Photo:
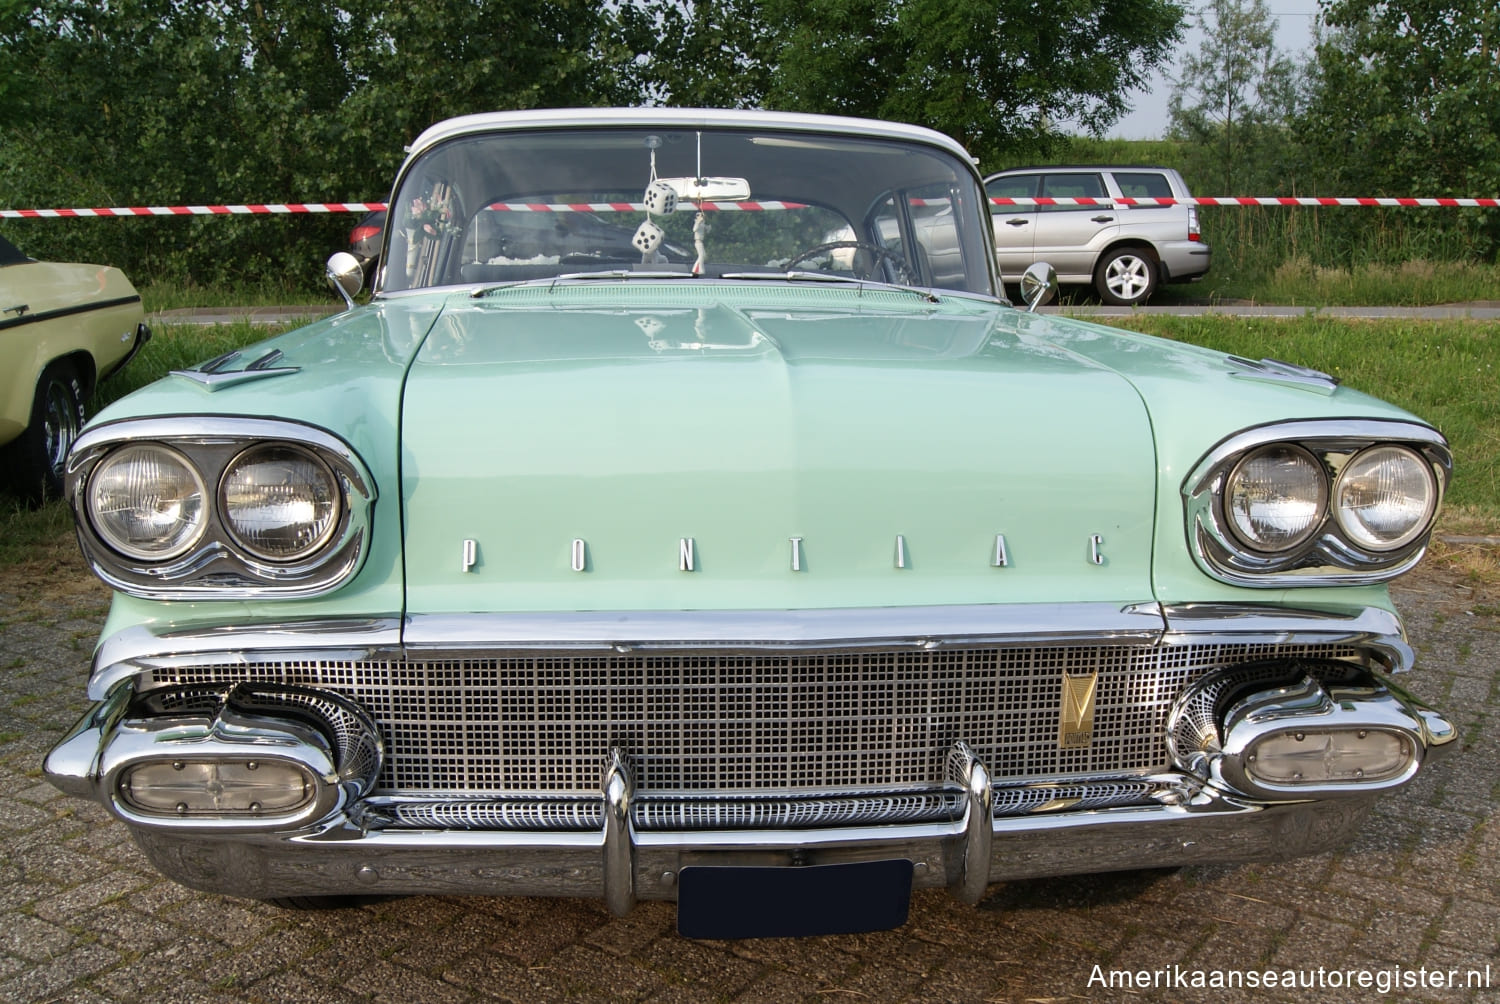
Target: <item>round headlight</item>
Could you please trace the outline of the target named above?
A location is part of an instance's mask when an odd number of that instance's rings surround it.
[[[335,532],[341,515],[341,501],[336,478],[324,463],[303,449],[289,445],[275,444],[254,447],[237,456],[227,467],[221,486],[221,510],[225,527],[236,544],[251,555],[269,561],[291,561],[308,556],[324,545]]]
[[[1437,504],[1437,483],[1430,464],[1415,451],[1403,447],[1377,446],[1358,453],[1344,467],[1335,483],[1335,518],[1346,536],[1357,546],[1375,551],[1389,551],[1410,543],[1428,529]]]
[[[206,522],[206,490],[200,474],[183,455],[167,447],[153,444],[134,444],[118,449],[106,457],[90,475],[87,487],[87,513],[91,525],[107,545],[128,558],[153,562],[171,559],[188,551],[201,538]]]
[[[1285,551],[1302,544],[1318,531],[1326,511],[1328,486],[1322,466],[1307,450],[1277,443],[1260,449],[1243,458],[1230,473],[1225,491],[1224,508],[1228,523],[1234,535],[1246,546],[1259,551]]]

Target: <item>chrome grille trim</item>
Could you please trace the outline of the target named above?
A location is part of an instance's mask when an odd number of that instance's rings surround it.
[[[957,822],[963,817],[965,792],[953,785],[942,789],[826,797],[813,796],[735,798],[657,796],[638,799],[631,803],[631,824],[639,832],[659,832],[804,829]],[[552,799],[519,797],[422,799],[376,798],[365,806],[362,822],[374,829],[490,830],[520,832],[599,832],[604,820],[603,798]],[[1181,803],[1191,794],[1187,781],[1179,776],[1113,779],[1094,779],[1071,783],[1048,782],[995,789],[991,809],[994,818],[1010,818],[1055,812],[1147,807]]]
[[[571,832],[598,831],[603,828],[603,799],[545,800],[516,799],[498,800],[446,800],[407,802],[372,806],[367,810],[367,820],[379,822],[382,828],[403,829],[487,830],[533,832]]]
[[[940,785],[952,743],[963,740],[983,760],[998,785],[1011,780],[1167,770],[1165,717],[1176,696],[1204,674],[1228,665],[1275,659],[1357,660],[1358,651],[1349,645],[1230,643],[1168,645],[981,645],[935,649],[769,652],[728,646],[673,653],[481,653],[466,659],[422,660],[265,659],[159,667],[142,682],[147,686],[191,686],[245,680],[325,688],[357,702],[379,723],[388,753],[376,792],[469,792],[577,795],[597,793],[603,757],[616,745],[630,756],[639,796],[666,793],[853,792]],[[1098,673],[1093,744],[1084,750],[1057,748],[1062,673]]]
[[[1148,779],[1141,780],[1097,781],[1004,788],[997,788],[993,794],[993,815],[997,818],[1031,815],[1053,811],[1072,810],[1078,811],[1171,804],[1180,801],[1184,793],[1183,785]]]

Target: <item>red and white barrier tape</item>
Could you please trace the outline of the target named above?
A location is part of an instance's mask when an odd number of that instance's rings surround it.
[[[1238,206],[1361,207],[1465,207],[1500,208],[1500,198],[1396,198],[1374,197],[1352,198],[1322,197],[1221,197],[1165,198],[1123,197],[1118,199],[1081,197],[1075,198],[1054,197],[1022,198],[993,197],[989,201],[996,205],[1110,206],[1115,204],[1140,207],[1177,205],[1234,207]]]
[[[1026,198],[994,197],[988,201],[997,206],[1128,206],[1143,207],[1176,205],[1230,207],[1384,207],[1500,208],[1500,198],[1425,198],[1245,197],[1137,198],[1046,197]],[[358,203],[310,203],[0,210],[0,219],[102,218],[121,217],[168,217],[214,215],[361,213],[388,209],[385,203],[362,202]],[[522,212],[637,212],[645,209],[641,203],[495,203],[488,208],[497,211]],[[806,208],[805,204],[779,201],[749,202],[702,202],[701,209],[712,211],[766,211]],[[912,205],[931,206],[946,204],[946,200],[913,200]]]
[[[95,208],[0,210],[0,219],[42,218],[149,217],[213,215],[306,214],[351,212],[366,212],[386,209],[385,203],[322,203],[299,204],[205,205]]]

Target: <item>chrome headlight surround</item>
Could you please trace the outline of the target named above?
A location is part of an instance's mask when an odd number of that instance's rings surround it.
[[[1434,520],[1451,474],[1451,455],[1446,440],[1433,428],[1413,422],[1375,419],[1333,419],[1276,423],[1239,432],[1218,444],[1195,467],[1182,485],[1189,548],[1201,570],[1215,578],[1237,586],[1272,588],[1319,585],[1357,585],[1386,581],[1412,568],[1424,554]],[[1248,458],[1278,448],[1310,456],[1321,468],[1325,480],[1322,510],[1315,527],[1281,548],[1248,546],[1225,507],[1231,478]],[[1341,475],[1352,460],[1388,448],[1418,459],[1431,479],[1431,500],[1420,526],[1400,535],[1395,545],[1376,549],[1345,530],[1339,511]]]
[[[316,596],[336,589],[358,572],[370,547],[370,521],[376,494],[372,477],[351,446],[321,428],[285,420],[224,416],[179,416],[116,421],[89,429],[79,439],[68,459],[65,495],[73,509],[81,548],[96,574],[111,587],[131,595],[151,599],[194,600]],[[192,545],[155,561],[121,552],[98,530],[89,502],[93,477],[113,456],[144,444],[160,447],[185,460],[205,487],[205,524]],[[224,485],[237,464],[263,449],[282,449],[306,458],[330,478],[338,515],[299,552],[280,558],[244,545],[225,514]]]

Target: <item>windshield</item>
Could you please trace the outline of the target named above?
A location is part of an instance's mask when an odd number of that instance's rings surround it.
[[[439,143],[408,167],[393,200],[380,288],[387,292],[430,286],[500,283],[593,272],[728,278],[794,272],[987,293],[994,293],[986,234],[985,202],[971,171],[947,151],[916,143],[807,132],[633,127],[495,131]]]

